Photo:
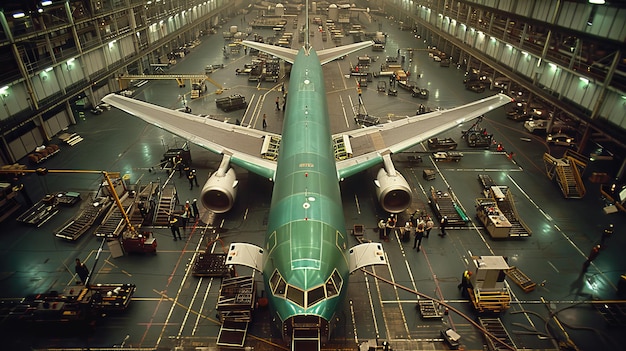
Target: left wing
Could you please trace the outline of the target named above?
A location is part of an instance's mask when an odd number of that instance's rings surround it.
[[[203,117],[173,110],[116,94],[109,94],[101,100],[105,102],[160,128],[164,129],[212,152],[231,156],[230,162],[266,178],[273,179],[276,168],[276,162],[262,157],[262,149],[264,145],[264,140],[272,136],[278,137],[278,135],[215,120],[208,117]]]
[[[435,136],[460,124],[469,121],[494,109],[513,101],[508,95],[498,94],[465,105],[446,110],[436,111],[399,120],[375,126],[350,131],[340,134],[349,136],[350,146],[352,150],[352,157],[337,162],[337,169],[339,178],[345,178],[371,167],[381,162],[383,154],[394,153],[406,150],[427,139]]]

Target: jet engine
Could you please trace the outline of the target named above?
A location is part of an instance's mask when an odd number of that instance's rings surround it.
[[[412,193],[407,181],[405,179],[399,172],[395,171],[391,174],[386,171],[385,168],[381,168],[378,172],[376,180],[375,179],[377,197],[384,210],[390,213],[398,213],[403,211],[409,207],[412,201]]]
[[[238,182],[235,171],[230,167],[226,172],[222,172],[219,170],[212,174],[204,185],[201,192],[201,201],[204,207],[216,213],[223,213],[228,211],[233,207],[237,192],[237,186]]]

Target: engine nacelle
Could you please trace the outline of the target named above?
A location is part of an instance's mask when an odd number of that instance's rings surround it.
[[[220,176],[218,171],[212,174],[204,185],[201,192],[201,201],[204,207],[216,213],[223,213],[228,211],[233,207],[236,197],[238,180],[237,182],[235,171],[230,167],[227,172]]]
[[[398,213],[403,211],[409,207],[412,201],[412,192],[406,180],[399,172],[395,172],[394,176],[389,175],[383,167],[378,172],[376,180],[376,191],[379,202],[385,211],[392,213]]]

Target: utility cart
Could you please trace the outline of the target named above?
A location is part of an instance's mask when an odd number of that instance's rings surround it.
[[[473,256],[470,262],[470,265],[463,275],[461,283],[459,286],[462,290],[462,295],[469,297],[471,303],[478,312],[492,312],[497,313],[505,310],[509,308],[511,299],[510,293],[504,281],[509,266],[502,256]]]

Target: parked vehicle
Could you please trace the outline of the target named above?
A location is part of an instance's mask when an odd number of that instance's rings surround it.
[[[469,83],[465,85],[466,89],[477,93],[482,93],[486,90],[485,86],[481,83]]]
[[[524,128],[531,133],[544,132],[548,131],[547,130],[548,122],[550,121],[543,119],[531,119],[524,122]]]
[[[546,138],[546,142],[549,144],[561,146],[571,147],[575,147],[576,146],[575,139],[565,133],[559,132],[560,133],[552,134],[548,134]]]

